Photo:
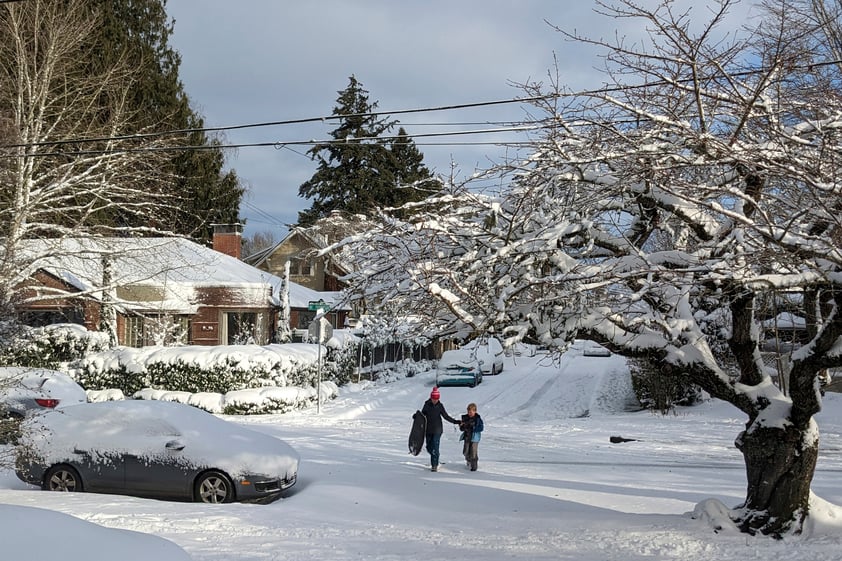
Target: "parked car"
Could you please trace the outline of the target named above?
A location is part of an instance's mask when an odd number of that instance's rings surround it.
[[[87,401],[85,390],[66,374],[53,370],[41,368],[11,367],[0,367],[0,414],[5,417],[23,418],[28,412],[47,410],[72,404],[83,403]]]
[[[584,348],[582,352],[583,356],[592,357],[610,357],[612,354],[610,350],[599,344],[595,342],[591,341],[586,341]]]
[[[459,349],[445,351],[439,360],[436,375],[436,386],[465,386],[474,387],[482,382],[482,371],[478,360],[475,353],[469,350]]]
[[[87,402],[85,390],[63,372],[41,368],[11,367],[0,367],[0,443],[14,442],[19,435],[19,426],[22,419],[29,413],[48,410],[67,405]]]
[[[503,347],[499,340],[494,337],[483,337],[471,341],[461,348],[474,352],[480,364],[483,375],[495,375],[503,372],[505,355]]]
[[[173,402],[132,400],[73,405],[28,418],[23,421],[17,460],[16,473],[21,480],[50,491],[83,491],[121,494],[212,503],[239,501],[270,502],[296,483],[300,456],[287,444],[278,438],[241,427],[192,406]]]
[[[19,561],[30,561],[48,558],[64,561],[150,561],[191,561],[192,557],[179,546],[171,541],[158,536],[137,531],[106,527],[54,510],[7,504],[0,504],[0,541],[4,559]],[[35,536],[34,531],[48,531],[50,543],[42,542]]]

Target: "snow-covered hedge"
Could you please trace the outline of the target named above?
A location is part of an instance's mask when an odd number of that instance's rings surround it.
[[[138,348],[124,347],[108,348],[108,340],[100,333],[87,331],[84,327],[73,324],[61,324],[38,329],[26,328],[23,334],[0,345],[0,359],[5,364],[54,368],[68,372],[86,389],[90,401],[129,399],[159,399],[183,402],[215,413],[240,414],[276,413],[313,405],[317,401],[317,385],[324,401],[338,396],[338,387],[358,380],[359,339],[348,330],[335,330],[334,335],[321,350],[322,366],[319,372],[319,348],[316,344],[300,343],[263,345],[191,346],[170,347],[158,346]],[[431,367],[428,361],[417,363],[408,360],[377,365],[377,376],[410,376]]]
[[[318,379],[318,346],[303,343],[290,344],[206,346],[117,348],[88,355],[72,364],[71,372],[80,384],[89,390],[118,388],[128,396],[146,388],[193,393],[203,392],[220,393],[260,387],[315,386]],[[322,380],[333,380],[337,377],[335,364],[323,357]]]
[[[259,414],[282,413],[312,405],[318,396],[314,387],[278,387],[274,386],[231,391],[226,393],[202,392],[193,393],[181,391],[158,390],[150,388],[145,388],[135,393],[131,398],[170,401],[174,401],[191,405],[213,413],[236,414]],[[120,390],[110,390],[88,390],[88,398],[91,402],[127,399]],[[338,386],[332,382],[321,382],[321,397],[323,401],[335,398],[339,392]]]
[[[10,339],[0,342],[0,360],[3,364],[56,369],[69,362],[76,360],[89,354],[107,349],[109,345],[107,334],[89,331],[83,325],[69,324],[57,324],[36,328],[19,325],[19,331]]]

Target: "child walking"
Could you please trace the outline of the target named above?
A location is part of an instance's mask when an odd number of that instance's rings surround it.
[[[467,467],[472,471],[476,471],[478,462],[478,447],[484,427],[483,421],[481,417],[477,412],[477,405],[471,402],[467,407],[467,413],[461,416],[460,428],[463,432],[462,437],[464,441],[463,448],[463,452],[466,462]]]

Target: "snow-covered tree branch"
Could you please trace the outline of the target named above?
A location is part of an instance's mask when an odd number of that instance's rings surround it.
[[[88,3],[77,0],[61,2],[33,1],[4,4],[0,10],[0,120],[3,124],[0,151],[0,275],[0,317],[12,317],[15,301],[21,297],[20,285],[36,270],[38,256],[22,251],[22,245],[31,239],[54,240],[103,236],[164,234],[168,227],[158,222],[167,209],[161,174],[160,156],[153,149],[168,141],[161,137],[144,137],[136,127],[126,97],[135,70],[121,64],[93,73],[83,53],[99,24]],[[132,228],[121,225],[130,223],[144,225]]]
[[[686,375],[712,395],[732,403],[747,416],[746,429],[736,441],[746,460],[748,487],[745,503],[731,513],[745,531],[776,535],[799,530],[809,511],[810,485],[818,451],[818,432],[812,417],[821,407],[818,376],[822,369],[842,365],[840,182],[842,102],[838,92],[839,64],[820,37],[824,32],[802,2],[786,2],[788,9],[764,9],[758,28],[740,30],[728,17],[733,1],[721,0],[697,12],[679,12],[672,1],[650,9],[628,0],[598,4],[607,17],[644,21],[649,39],[637,42],[594,40],[568,33],[568,38],[598,46],[605,51],[607,87],[573,95],[558,84],[526,86],[529,96],[544,95],[545,132],[528,161],[503,167],[511,187],[499,196],[478,195],[467,189],[421,203],[409,222],[384,217],[382,229],[354,240],[364,265],[351,281],[372,300],[398,304],[425,318],[428,327],[450,335],[498,329],[515,338],[529,337],[560,350],[576,336],[594,338],[622,355],[647,357],[668,373]],[[763,330],[778,305],[808,321],[810,339],[796,349],[784,349],[789,367],[779,372],[766,366],[761,355],[767,337]]]

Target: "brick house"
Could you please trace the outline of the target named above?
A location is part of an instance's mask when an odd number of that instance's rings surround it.
[[[176,342],[198,345],[219,345],[243,343],[265,344],[272,341],[284,304],[282,279],[245,263],[235,257],[181,238],[109,238],[94,240],[33,240],[30,250],[41,256],[23,294],[25,300],[18,308],[23,321],[31,326],[63,322],[79,323],[92,330],[99,330],[103,307],[110,304],[116,312],[116,333],[120,344],[130,346]],[[232,227],[215,229],[214,244],[233,253],[239,253],[239,224]],[[324,297],[291,282],[288,292],[289,306],[307,309],[308,302]]]

